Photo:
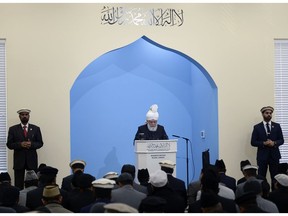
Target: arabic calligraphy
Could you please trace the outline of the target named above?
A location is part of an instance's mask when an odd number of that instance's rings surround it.
[[[147,146],[147,151],[169,151],[171,148],[169,143],[152,143],[148,145]]]
[[[179,26],[183,25],[184,21],[184,14],[183,10],[169,9],[151,9],[135,8],[113,7],[104,6],[101,12],[101,24],[106,25],[116,25],[114,24],[123,25],[136,25],[165,26]]]

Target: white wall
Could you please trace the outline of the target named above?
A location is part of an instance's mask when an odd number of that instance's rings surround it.
[[[61,184],[61,178],[69,173],[70,151],[69,91],[75,79],[80,73],[92,60],[109,51],[129,44],[144,35],[158,43],[184,53],[196,60],[208,71],[218,86],[219,110],[219,157],[225,160],[228,174],[237,178],[241,177],[239,162],[244,159],[249,159],[252,163],[256,163],[256,149],[250,146],[250,139],[252,126],[261,121],[260,107],[268,105],[274,105],[274,67],[273,38],[288,38],[288,4],[156,4],[110,4],[110,6],[116,6],[148,8],[171,8],[184,10],[184,24],[179,27],[101,25],[101,9],[108,4],[2,4],[0,6],[0,38],[7,39],[7,73],[8,127],[20,122],[16,113],[19,108],[26,107],[32,109],[30,122],[39,125],[43,131],[44,147],[38,151],[39,161],[59,168],[58,183]],[[12,175],[12,151],[9,151],[9,171]]]

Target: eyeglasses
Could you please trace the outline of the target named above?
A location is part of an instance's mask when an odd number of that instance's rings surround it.
[[[269,113],[271,116],[272,112],[266,112],[264,113],[268,115]]]

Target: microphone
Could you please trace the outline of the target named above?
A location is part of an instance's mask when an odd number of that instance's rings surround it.
[[[173,137],[185,139],[186,141],[190,139],[183,137],[176,135],[172,135]]]
[[[145,134],[143,133],[139,133],[139,138],[140,140],[144,140],[145,138]]]

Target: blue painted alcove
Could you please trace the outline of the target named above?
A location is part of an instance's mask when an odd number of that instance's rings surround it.
[[[155,103],[159,105],[159,124],[164,125],[169,138],[173,140],[172,134],[179,135],[190,139],[189,150],[189,181],[198,179],[202,164],[202,152],[210,148],[210,160],[213,164],[218,157],[218,108],[217,87],[207,71],[197,62],[181,52],[168,48],[156,43],[144,36],[124,47],[109,52],[99,57],[92,62],[83,70],[75,81],[71,89],[70,95],[71,159],[84,159],[87,163],[86,172],[90,173],[97,178],[101,178],[106,173],[110,171],[120,172],[122,165],[128,163],[135,164],[133,141],[138,126],[145,122],[146,113],[151,105]],[[185,140],[179,138],[177,157],[177,176],[186,182],[186,147]],[[205,139],[201,138],[201,131],[205,131]]]

